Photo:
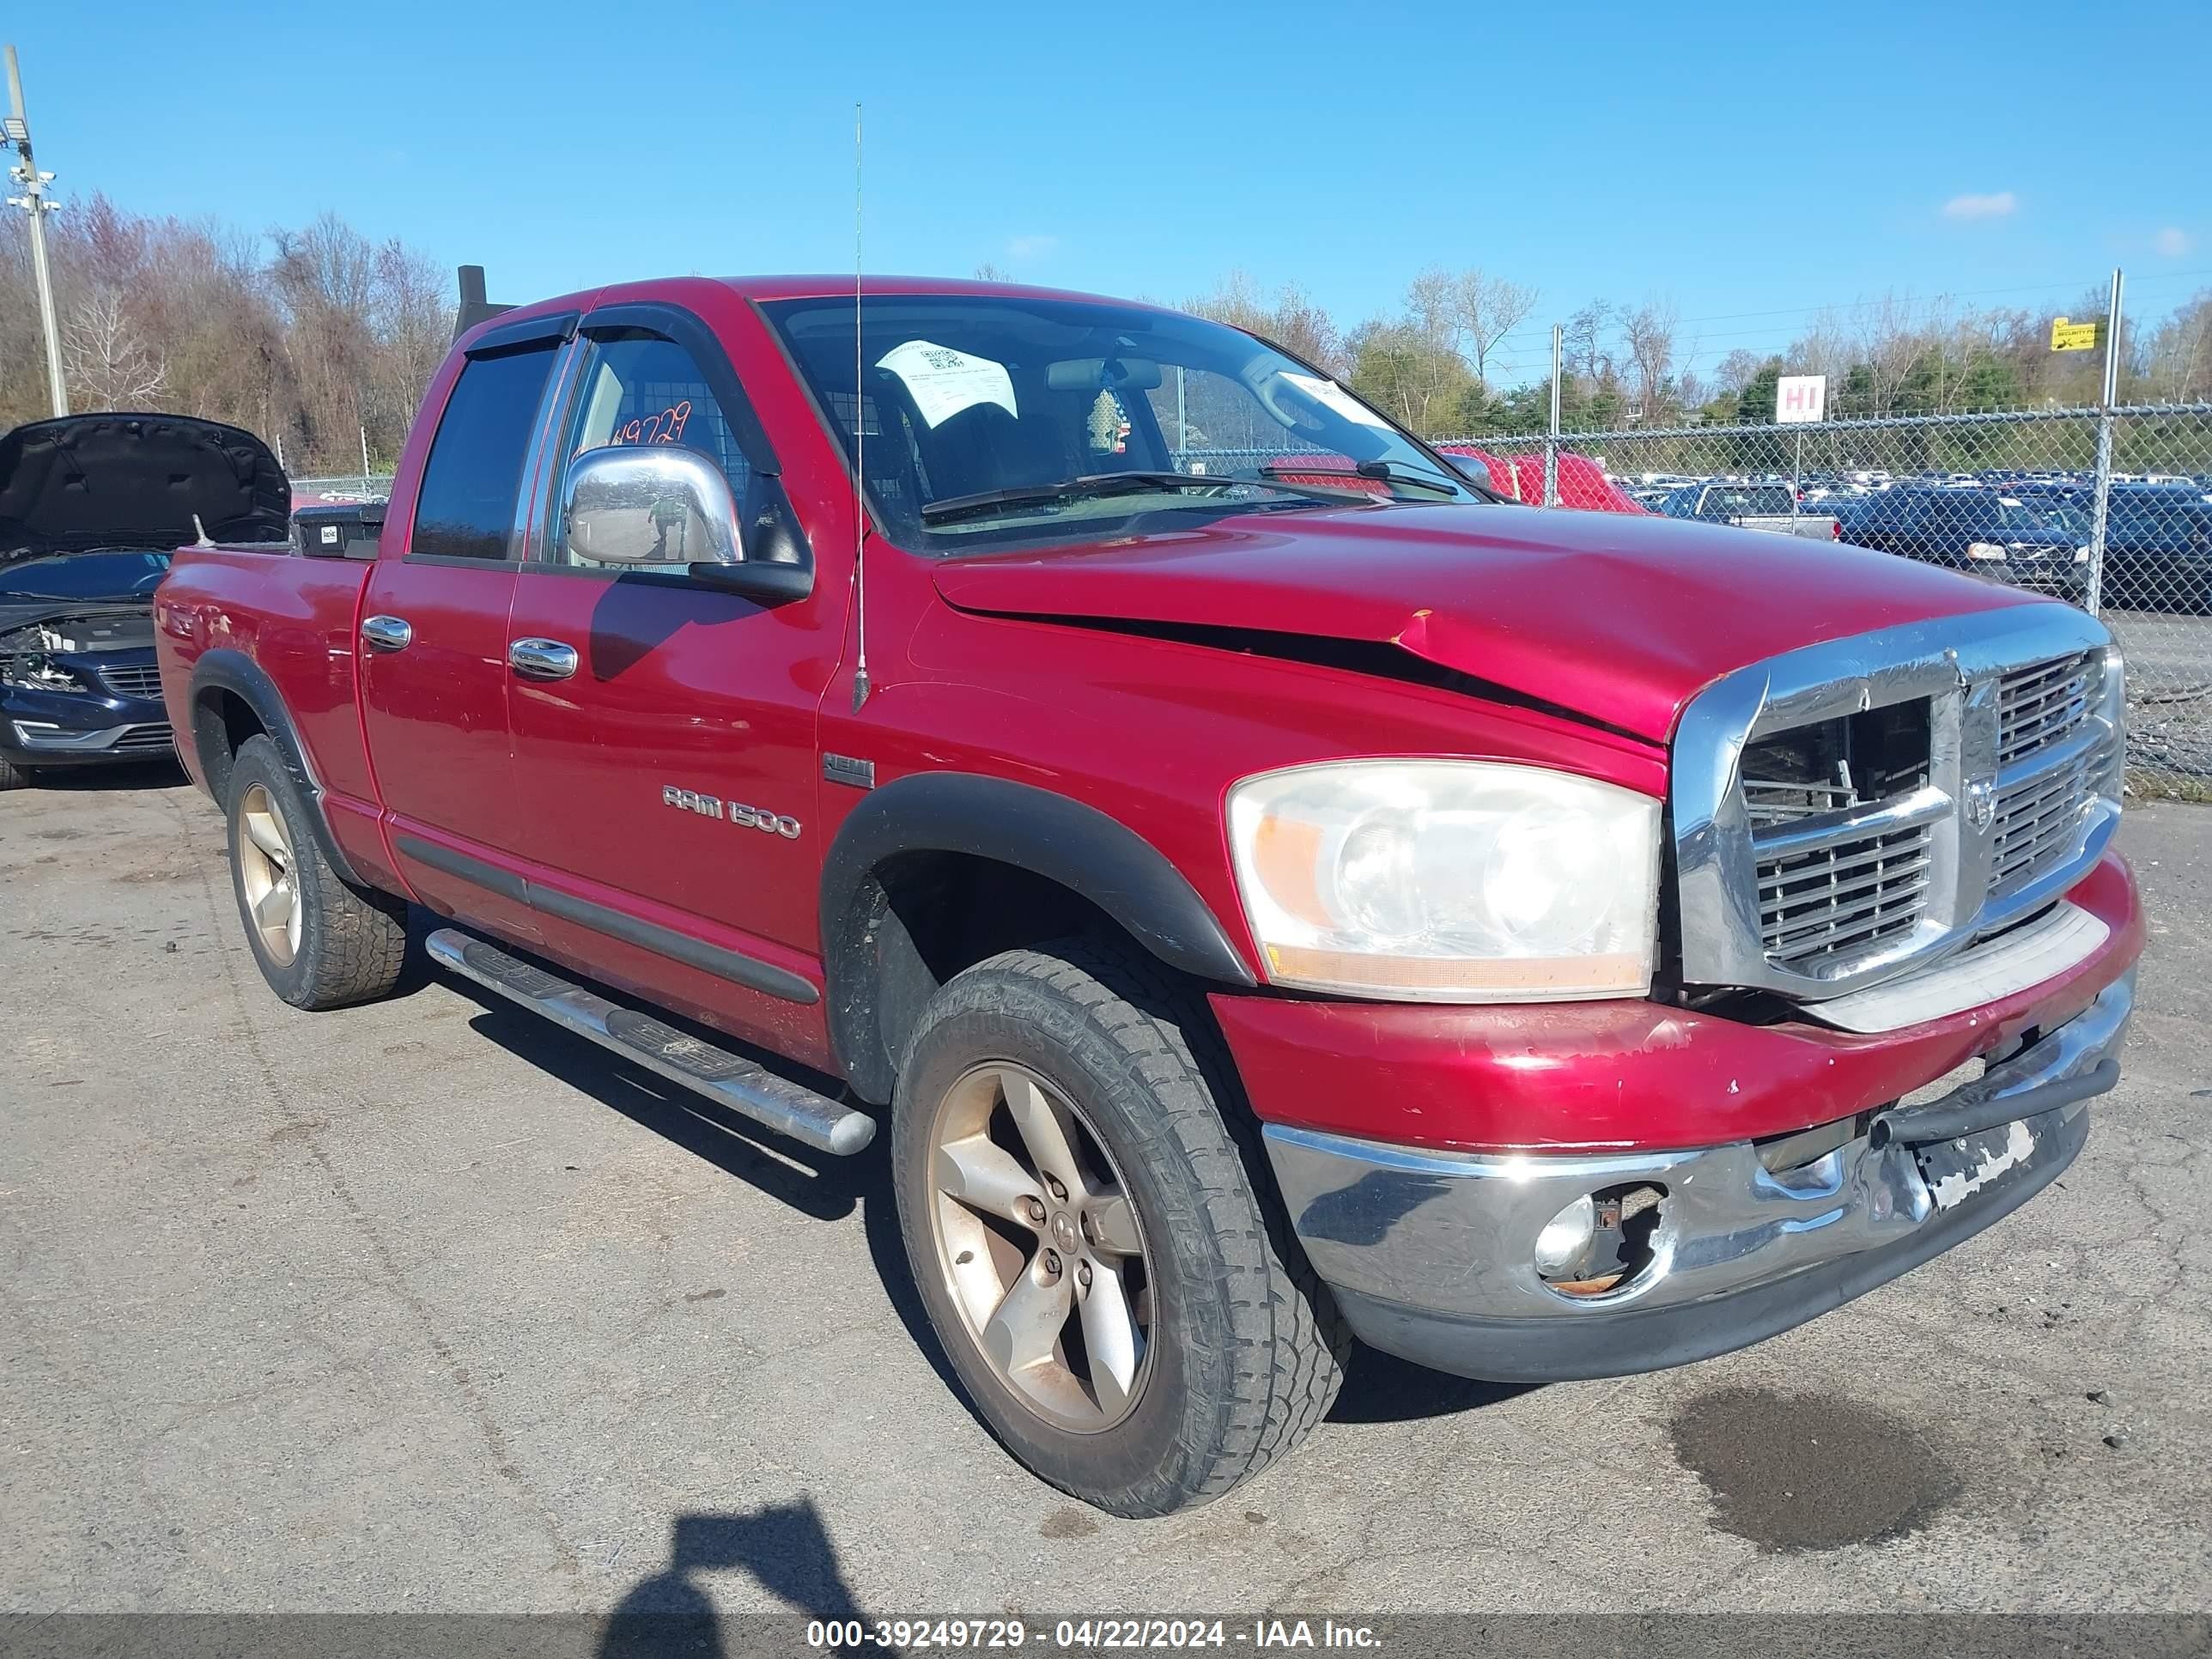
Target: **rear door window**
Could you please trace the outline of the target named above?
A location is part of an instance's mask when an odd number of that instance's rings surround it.
[[[559,345],[550,338],[503,352],[469,359],[449,397],[424,467],[410,547],[412,555],[499,561],[516,556],[515,519],[522,472],[548,376]]]

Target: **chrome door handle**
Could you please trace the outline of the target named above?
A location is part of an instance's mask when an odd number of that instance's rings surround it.
[[[367,643],[380,650],[396,652],[405,648],[411,642],[411,625],[405,620],[387,615],[374,615],[365,619],[361,625],[361,635]]]
[[[507,654],[508,665],[516,673],[534,679],[551,680],[569,678],[576,672],[580,661],[577,651],[572,647],[550,639],[528,637],[510,641]]]

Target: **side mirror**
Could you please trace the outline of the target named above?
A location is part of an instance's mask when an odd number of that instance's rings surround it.
[[[673,446],[601,447],[574,458],[564,483],[560,523],[566,549],[593,562],[617,565],[687,564],[693,578],[766,604],[784,603],[811,591],[811,565],[748,562],[738,510],[726,477],[718,467],[696,451]]]

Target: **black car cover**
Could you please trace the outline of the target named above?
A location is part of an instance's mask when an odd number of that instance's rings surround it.
[[[112,546],[170,550],[196,540],[195,515],[214,541],[280,542],[289,535],[290,488],[279,463],[261,440],[236,427],[179,415],[120,412],[66,416],[26,423],[0,435],[0,557]]]

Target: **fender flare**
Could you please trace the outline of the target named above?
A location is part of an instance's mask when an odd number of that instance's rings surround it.
[[[831,1047],[856,1090],[870,1099],[888,1100],[896,1069],[884,1032],[884,1004],[908,1004],[933,988],[902,979],[887,948],[884,891],[872,872],[886,860],[910,853],[952,853],[992,860],[1049,879],[1093,902],[1163,963],[1201,980],[1249,988],[1257,983],[1251,969],[1200,895],[1167,857],[1127,825],[1089,805],[1042,788],[981,775],[946,772],[910,775],[874,790],[842,823],[825,858],[819,899]]]
[[[227,811],[222,783],[227,779],[228,762],[218,767],[211,757],[211,739],[220,739],[222,729],[214,716],[213,691],[227,692],[242,700],[277,747],[308,805],[310,819],[320,848],[334,872],[351,886],[370,887],[351,866],[331,830],[323,805],[324,790],[301,744],[294,722],[273,680],[252,658],[236,648],[219,647],[206,652],[194,663],[189,684],[188,706],[191,718],[191,737],[208,792]]]

